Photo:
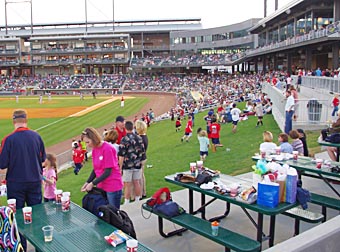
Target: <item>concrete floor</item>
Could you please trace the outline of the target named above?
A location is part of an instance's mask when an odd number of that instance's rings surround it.
[[[158,228],[157,217],[147,212],[141,210],[141,204],[146,201],[124,205],[120,207],[128,213],[134,224],[137,235],[139,241],[155,251],[160,252],[178,252],[207,251],[211,252],[224,251],[223,247],[209,240],[190,231],[184,232],[182,236],[176,236],[169,238],[164,238],[159,235]],[[244,213],[240,207],[232,205],[231,211],[227,218],[221,221],[220,225],[248,236],[256,240],[256,229]],[[275,244],[285,241],[293,236],[294,220],[286,216],[278,215],[276,223]],[[321,180],[305,177],[303,177],[303,187],[308,190],[321,194],[332,196],[337,196]],[[222,214],[225,208],[225,203],[221,201],[216,201],[207,208],[207,218]],[[187,209],[188,195],[187,190],[181,190],[172,193],[173,200],[183,207]],[[180,228],[171,222],[164,221],[164,231],[169,231]],[[300,232],[303,232],[320,224],[313,224],[301,222]],[[264,231],[267,235],[269,231],[269,217],[264,217]],[[321,207],[313,204],[309,204],[309,210],[317,212],[321,212]],[[328,210],[328,219],[333,217],[339,215],[339,211]],[[262,243],[262,250],[268,249],[268,241]],[[242,178],[251,179],[251,173],[241,175]],[[196,200],[195,205],[198,206],[200,197],[195,195]],[[251,215],[256,219],[257,214],[250,211]],[[340,185],[334,185],[339,192],[340,190]],[[29,252],[35,251],[30,245]],[[166,181],[163,186],[167,186]]]

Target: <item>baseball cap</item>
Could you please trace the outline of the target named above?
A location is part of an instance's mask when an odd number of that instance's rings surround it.
[[[116,122],[124,122],[125,120],[123,116],[117,116],[116,118]]]

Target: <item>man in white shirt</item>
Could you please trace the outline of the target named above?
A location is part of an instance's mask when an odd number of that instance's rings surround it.
[[[294,107],[295,103],[293,95],[292,95],[290,90],[287,90],[286,92],[287,102],[286,100],[285,111],[285,133],[288,134],[292,129],[292,118],[294,114]]]

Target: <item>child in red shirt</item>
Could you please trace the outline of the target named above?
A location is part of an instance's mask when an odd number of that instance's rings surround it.
[[[220,130],[221,128],[219,123],[217,123],[217,121],[216,116],[212,116],[211,120],[210,131],[210,136],[212,140],[212,144],[216,146],[214,147],[223,147],[223,146],[220,142]]]
[[[75,142],[73,145],[73,149],[72,156],[74,163],[75,166],[74,171],[75,175],[79,175],[78,174],[80,170],[83,166],[84,154],[82,150],[78,144],[78,143]]]
[[[181,128],[181,120],[180,116],[178,116],[175,123],[176,131],[177,133]]]
[[[185,132],[184,136],[181,139],[181,141],[182,143],[185,138],[187,143],[192,135],[192,117],[190,116],[188,116],[188,121],[186,125]]]

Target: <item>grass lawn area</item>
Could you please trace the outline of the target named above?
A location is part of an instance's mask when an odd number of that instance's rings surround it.
[[[116,116],[123,114],[126,116],[131,116],[138,112],[143,105],[148,102],[148,98],[142,98],[138,97],[133,99],[126,99],[124,110],[120,109],[120,101],[119,99],[108,104],[84,115],[76,117],[67,117],[61,118],[56,115],[52,115],[51,118],[29,118],[30,114],[28,113],[29,122],[28,123],[29,128],[36,130],[41,135],[46,147],[50,146],[79,135],[84,128],[90,126],[96,128],[114,122]],[[58,96],[52,100],[52,104],[47,103],[43,104],[44,108],[56,108],[57,103],[61,111],[66,103],[70,107],[80,106],[89,107],[105,100],[100,98],[94,99],[87,97],[81,102],[78,97],[63,97]],[[32,100],[32,98],[20,99],[20,106],[16,107],[16,103],[9,100],[4,101],[0,100],[0,103],[3,102],[7,104],[7,108],[13,110],[17,108],[22,108],[27,109],[32,103],[35,107],[36,100]],[[0,120],[0,139],[1,139],[8,134],[13,131],[12,119],[4,120]],[[106,100],[109,97],[105,97]]]
[[[200,127],[204,129],[206,128],[205,122],[203,118],[208,112],[201,112],[195,116],[195,125],[193,135],[188,143],[179,141],[184,133],[186,119],[182,123],[182,128],[180,132],[175,132],[175,121],[166,120],[152,124],[147,133],[149,140],[149,147],[147,153],[148,160],[147,164],[152,166],[152,168],[145,168],[147,191],[149,198],[158,188],[166,186],[172,191],[180,189],[164,181],[163,176],[189,170],[189,163],[199,160],[199,144],[197,138],[196,130]],[[233,175],[241,174],[251,171],[251,166],[255,163],[250,159],[254,153],[259,152],[259,146],[262,141],[262,132],[266,130],[273,132],[275,142],[277,143],[277,136],[281,132],[272,115],[265,115],[263,121],[265,126],[255,127],[257,118],[249,115],[248,120],[239,123],[237,133],[233,134],[231,130],[232,124],[222,124],[220,138],[221,142],[224,146],[217,149],[215,153],[210,150],[204,165],[209,168],[219,170],[223,173]],[[79,133],[84,127],[89,126],[97,127],[113,121],[119,108],[118,100],[94,112],[89,113],[82,118],[75,119],[69,118],[74,120],[48,129],[39,131],[47,145],[59,142],[67,139]],[[62,190],[71,192],[72,201],[80,205],[82,198],[85,194],[80,192],[80,188],[85,182],[92,170],[91,158],[76,177],[73,172],[73,168],[59,173],[58,178],[57,187]],[[308,146],[312,154],[320,151],[320,147],[316,141],[320,131],[307,131],[307,136]],[[125,103],[134,102],[134,105],[130,104],[124,108],[124,115],[127,116],[137,112],[139,107],[147,100],[142,98],[130,99]],[[30,122],[30,127],[34,128],[38,127],[37,123],[33,118]],[[4,198],[1,196],[0,203],[4,204]],[[244,104],[239,104],[240,109],[244,107]],[[48,119],[43,123],[48,123]],[[230,151],[226,151],[227,147]]]
[[[148,160],[147,164],[152,166],[152,168],[145,168],[145,173],[147,181],[147,193],[149,198],[158,189],[165,186],[169,187],[171,191],[181,189],[164,181],[163,176],[189,170],[189,163],[195,161],[199,160],[199,144],[197,138],[196,130],[200,127],[205,128],[205,123],[203,119],[207,112],[202,112],[195,117],[195,121],[194,134],[188,143],[182,143],[180,139],[184,132],[184,126],[180,132],[175,133],[175,122],[167,120],[153,124],[149,129],[147,133],[149,140],[149,148],[147,152]],[[221,142],[225,146],[220,148],[214,153],[210,151],[204,165],[210,168],[220,170],[222,173],[234,175],[240,174],[251,171],[251,166],[255,163],[250,158],[255,152],[259,152],[259,146],[262,141],[262,134],[264,130],[270,130],[274,135],[275,141],[277,144],[277,136],[280,132],[279,128],[271,115],[264,116],[264,127],[255,128],[257,118],[252,116],[247,120],[238,124],[238,131],[235,135],[231,131],[232,124],[223,124],[221,132]],[[80,189],[92,170],[92,165],[89,161],[81,171],[78,176],[74,175],[72,169],[67,170],[60,173],[57,187],[66,191],[71,191],[73,201],[81,205],[81,200],[84,195]],[[316,142],[319,132],[307,131],[307,138],[310,148],[315,152],[319,152],[320,148]],[[181,125],[186,125],[184,120]],[[231,151],[226,151],[227,147]]]

